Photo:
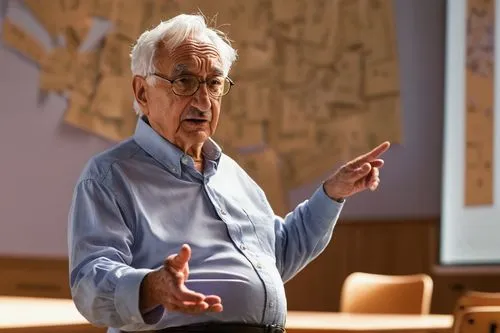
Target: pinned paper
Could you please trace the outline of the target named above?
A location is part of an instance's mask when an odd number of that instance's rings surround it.
[[[114,33],[122,36],[130,41],[136,40],[142,32],[143,22],[146,19],[145,14],[146,7],[144,1],[130,0],[122,0],[120,1],[115,1],[111,18],[114,28]]]
[[[396,65],[393,60],[383,62],[365,65],[364,92],[367,97],[374,97],[386,94],[393,94],[399,92],[399,73]]]
[[[336,76],[333,82],[333,87],[332,91],[333,99],[333,103],[338,104],[356,107],[362,104],[362,93],[361,89],[362,77],[362,57],[360,51],[345,51],[341,56],[339,60],[334,64],[335,68]]]
[[[85,41],[90,30],[92,23],[92,19],[88,17],[82,17],[77,21],[73,24],[68,25],[64,30],[64,33],[66,45],[67,48],[76,52],[81,44]]]
[[[109,19],[109,21],[112,17],[114,7],[115,3],[119,0],[86,0],[89,2],[89,6],[88,10],[90,15],[93,16],[105,19]]]
[[[91,112],[99,116],[104,119],[113,120],[118,120],[123,118],[123,113],[128,112],[127,105],[132,106],[133,98],[132,89],[126,89],[127,83],[131,88],[130,78],[126,78],[119,76],[103,76],[98,83],[95,96],[91,108]]]
[[[157,26],[160,22],[165,21],[182,12],[179,6],[185,4],[186,1],[160,0],[151,0],[143,2],[144,8],[144,19],[142,23],[142,30],[149,30]]]
[[[361,1],[362,4],[361,9],[362,21],[364,22],[363,29],[363,49],[365,53],[365,60],[367,64],[374,64],[378,62],[393,62],[397,60],[395,56],[397,51],[395,37],[395,26],[393,8],[392,6],[388,6],[382,1]]]
[[[298,0],[274,0],[270,3],[272,3],[272,13],[275,21],[280,22],[293,22],[301,17],[304,13],[306,9],[306,5],[304,1]]]
[[[350,49],[363,47],[363,35],[362,37],[363,24],[360,14],[360,3],[366,0],[340,0],[336,1],[338,13],[337,20],[338,18],[338,28],[341,33],[337,34],[337,38],[339,38],[339,43],[342,49]]]
[[[69,124],[76,127],[86,131],[93,131],[93,125],[94,117],[91,112],[90,108],[91,100],[88,98],[77,93],[72,93],[68,102],[68,107],[66,110],[64,117],[64,121]]]
[[[129,56],[132,44],[129,40],[118,34],[109,34],[106,39],[102,51],[100,63],[100,71],[105,75],[119,76],[130,75],[130,58]]]
[[[305,17],[304,36],[308,41],[326,48],[329,47],[324,45],[332,38],[336,27],[334,22],[337,22],[336,17],[336,1],[317,1],[314,6],[310,5],[305,7]],[[316,55],[312,53],[311,57],[315,57]]]
[[[42,60],[40,76],[40,89],[46,91],[52,91],[61,92],[71,87],[73,83],[71,74],[72,70],[74,54],[69,51],[68,49],[60,47],[54,49]]]
[[[44,48],[41,43],[31,36],[24,30],[19,26],[14,23],[8,18],[6,17],[3,22],[2,37],[3,41],[5,45],[19,52],[26,57],[31,60],[38,64],[45,58],[46,52]]]
[[[264,145],[264,134],[263,127],[261,123],[242,123],[237,126],[232,139],[234,142],[232,143],[234,147],[239,148],[248,148],[248,147]]]
[[[62,15],[59,1],[51,1],[29,0],[24,0],[23,3],[37,20],[47,31],[54,39],[65,25]]]
[[[99,62],[100,52],[98,50],[76,54],[75,65],[73,66],[73,70],[71,82],[72,90],[87,98],[91,98],[96,88],[97,82],[99,75]]]

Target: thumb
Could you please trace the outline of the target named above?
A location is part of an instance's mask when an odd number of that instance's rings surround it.
[[[191,257],[191,249],[188,244],[184,244],[179,251],[177,255],[173,256],[173,257],[170,262],[170,266],[175,269],[179,270],[183,270],[187,264]]]

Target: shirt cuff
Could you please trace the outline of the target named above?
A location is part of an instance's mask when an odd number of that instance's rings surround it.
[[[154,308],[147,311],[142,314],[143,319],[146,324],[150,325],[154,325],[158,323],[161,319],[165,312],[165,308],[161,305],[159,305]]]
[[[153,270],[148,269],[133,269],[122,276],[118,281],[115,291],[115,306],[118,313],[124,322],[129,323],[154,325],[163,317],[164,308],[162,307],[155,308],[154,311],[148,313],[143,318],[139,306],[140,289],[143,278]]]

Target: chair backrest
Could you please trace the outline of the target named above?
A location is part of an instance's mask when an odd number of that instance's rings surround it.
[[[359,272],[354,272],[347,277],[343,284],[340,299],[340,311],[350,313],[379,313],[402,314],[429,314],[433,289],[433,280],[429,275],[425,274],[401,275],[384,275]]]
[[[454,328],[454,333],[500,333],[500,306],[484,306],[486,307],[478,306],[473,306],[468,308],[457,318],[457,322]]]
[[[461,316],[471,307],[496,306],[500,306],[500,292],[488,292],[470,291],[466,291],[457,301],[455,306],[454,313],[454,331],[458,330],[457,326],[460,321]]]
[[[455,308],[455,312],[460,311],[464,311],[466,308],[474,306],[500,306],[500,292],[488,292],[470,291],[466,291],[457,301]]]

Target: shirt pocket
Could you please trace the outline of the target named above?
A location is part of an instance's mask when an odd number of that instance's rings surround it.
[[[256,240],[249,240],[256,246],[259,251],[273,258],[275,258],[275,244],[274,221],[274,217],[272,216],[257,212],[253,212],[247,209],[243,209],[247,217],[251,224]]]

